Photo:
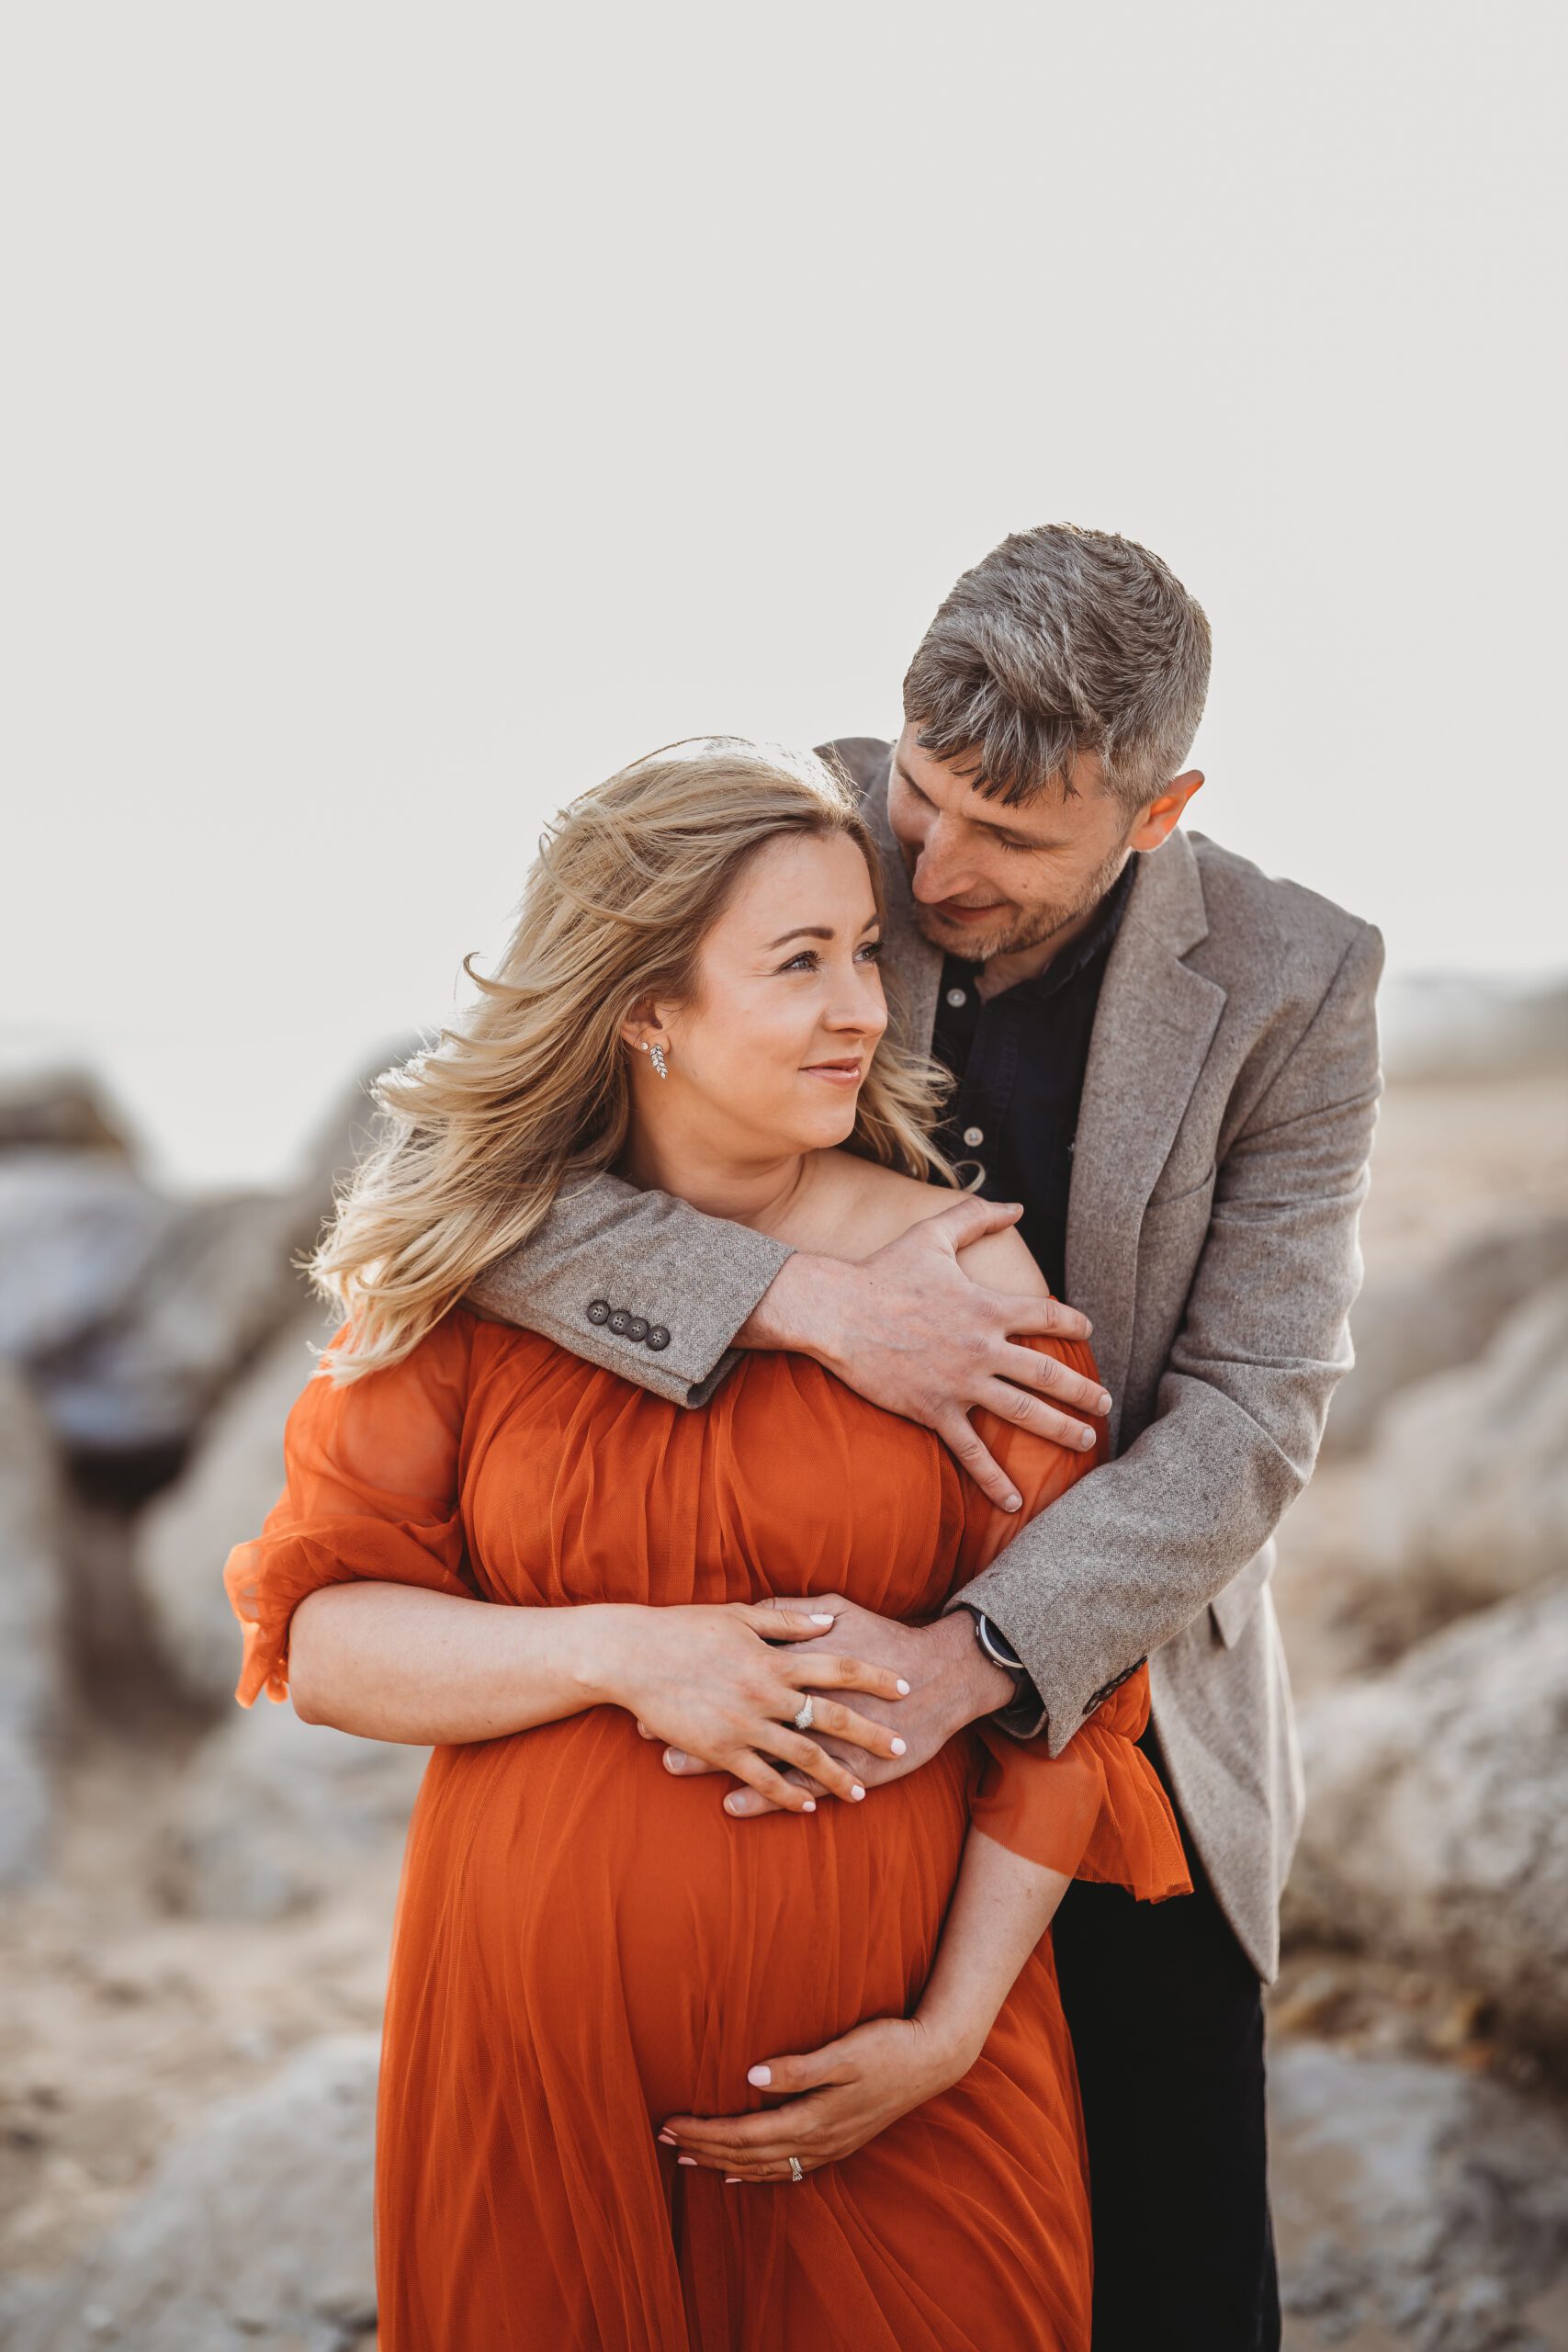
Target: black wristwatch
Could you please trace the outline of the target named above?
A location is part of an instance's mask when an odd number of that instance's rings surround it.
[[[1003,1708],[993,1711],[990,1719],[1001,1729],[1019,1739],[1037,1736],[1045,1727],[1049,1713],[1028,1670],[1006,1635],[977,1608],[963,1603],[973,1618],[976,1640],[987,1658],[1008,1673],[1015,1683],[1015,1697]]]

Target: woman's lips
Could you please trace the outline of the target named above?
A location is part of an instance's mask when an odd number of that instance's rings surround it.
[[[863,1074],[859,1060],[839,1063],[826,1063],[806,1066],[806,1073],[845,1086],[858,1085]]]

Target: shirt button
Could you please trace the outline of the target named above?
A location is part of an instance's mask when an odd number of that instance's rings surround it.
[[[953,987],[946,990],[946,1001],[949,1005],[955,1008],[964,1006],[966,1001],[966,991],[961,988]]]
[[[653,1351],[660,1351],[667,1348],[670,1343],[671,1334],[665,1327],[652,1324],[648,1330],[646,1343]]]
[[[964,1130],[964,1143],[971,1148],[980,1146],[984,1140],[984,1130],[977,1126],[972,1125]]]
[[[608,1302],[603,1299],[596,1299],[590,1304],[587,1309],[587,1317],[592,1325],[602,1326],[609,1321],[612,1310]]]

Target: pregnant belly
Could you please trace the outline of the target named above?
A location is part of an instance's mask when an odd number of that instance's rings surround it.
[[[928,1765],[853,1804],[825,1798],[812,1815],[776,1815],[738,1823],[721,1809],[728,1775],[676,1781],[621,1710],[602,1708],[499,1741],[434,1750],[411,1826],[394,1951],[394,1978],[422,1989],[399,2013],[480,2016],[526,2067],[575,2048],[588,2066],[618,2049],[637,2069],[650,2113],[737,2110],[764,2103],[744,2077],[760,2058],[813,2048],[865,2018],[908,2012],[928,1975],[955,1881],[967,1825],[974,1748],[962,1735]]]

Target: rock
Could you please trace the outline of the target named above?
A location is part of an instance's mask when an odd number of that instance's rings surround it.
[[[339,1883],[344,1865],[401,1842],[430,1752],[427,1747],[361,1738],[302,1720],[290,1705],[259,1698],[252,1709],[231,1708],[231,1719],[200,1743],[186,1770],[184,1795],[164,1832],[158,1890],[172,1909],[208,1917],[267,1921],[309,1908]]]
[[[1286,1901],[1287,1933],[1352,1944],[1437,1972],[1489,1996],[1505,2029],[1548,2052],[1568,2052],[1568,1587],[1559,1586],[1465,1619],[1412,1649],[1392,1671],[1332,1689],[1303,1710],[1300,1719],[1308,1805]]]
[[[290,1257],[315,1235],[316,1216],[290,1197],[246,1193],[189,1204],[168,1218],[138,1276],[133,1294],[118,1312],[102,1317],[72,1346],[39,1367],[43,1395],[62,1440],[78,1459],[129,1464],[145,1457],[168,1465],[178,1459],[238,1369],[299,1308],[306,1294]]]
[[[204,1419],[254,1352],[306,1306],[311,1295],[293,1261],[314,1246],[341,1182],[375,1130],[376,1108],[359,1078],[309,1151],[307,1177],[288,1193],[235,1193],[182,1204],[161,1200],[127,1170],[98,1167],[84,1156],[23,1154],[0,1168],[0,1256],[9,1262],[0,1295],[0,1351],[28,1361],[52,1423],[77,1463],[107,1466],[146,1493],[174,1476]]]
[[[109,1156],[39,1149],[0,1158],[0,1354],[43,1369],[106,1322],[124,1313],[160,1249],[180,1221],[175,1205],[159,1198],[129,1164]]]
[[[79,2266],[26,2302],[6,2331],[7,2352],[88,2352],[97,2346],[165,2352],[345,2352],[374,2318],[373,2141],[378,2046],[377,2036],[330,2036],[302,2047],[265,2086],[225,2100],[164,2154],[146,2190]]]
[[[1519,1217],[1461,1243],[1433,1266],[1382,1281],[1369,1280],[1351,1315],[1351,1331],[1357,1361],[1335,1394],[1324,1441],[1325,1453],[1355,1452],[1368,1445],[1392,1396],[1416,1383],[1454,1367],[1472,1367],[1507,1317],[1568,1274],[1568,1216],[1559,1211]]]
[[[16,1885],[36,1878],[50,1860],[51,1816],[51,1783],[64,1708],[64,1664],[60,1620],[62,1582],[59,1566],[59,1483],[54,1449],[39,1411],[21,1374],[0,1357],[0,1885]]]
[[[155,1645],[178,1686],[193,1700],[219,1713],[231,1709],[241,1660],[241,1631],[222,1583],[223,1566],[231,1546],[256,1533],[284,1485],[283,1433],[288,1413],[310,1378],[314,1362],[309,1348],[322,1346],[342,1319],[333,1312],[307,1306],[272,1340],[218,1405],[184,1474],[148,1506],[136,1525],[135,1573]]]
[[[0,1080],[0,1152],[24,1148],[45,1148],[54,1152],[79,1151],[104,1152],[127,1160],[130,1156],[130,1142],[98,1080],[85,1070],[59,1069],[8,1075]]]
[[[1568,2313],[1568,2122],[1502,2085],[1427,2063],[1358,2059],[1328,2045],[1284,2041],[1269,2052],[1271,2188],[1289,2341],[1383,2347],[1397,2342],[1419,2352],[1541,2352],[1565,2342],[1561,2327]]]
[[[1478,1361],[1404,1391],[1388,1408],[1361,1481],[1364,1579],[1357,1611],[1376,1618],[1385,1646],[1400,1647],[1465,1611],[1516,1596],[1568,1571],[1568,1281],[1559,1283],[1514,1313]]]

